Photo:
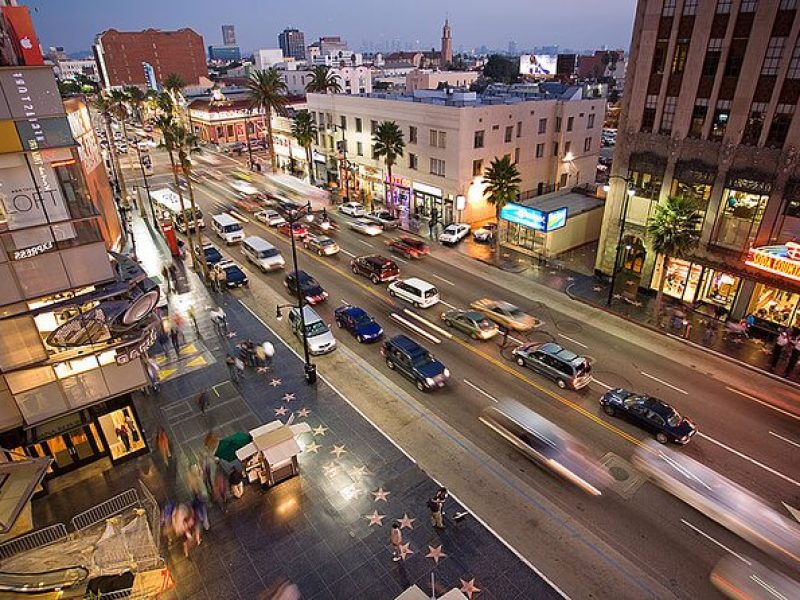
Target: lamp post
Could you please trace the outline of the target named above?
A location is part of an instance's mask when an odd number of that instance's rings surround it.
[[[345,135],[345,129],[340,126],[332,123],[329,127],[336,131],[342,131],[342,139],[340,143],[337,143],[337,148],[341,149],[342,156],[340,160],[344,168],[340,167],[340,171],[344,172],[345,186],[345,201],[350,201],[349,170],[347,158],[347,141]]]
[[[618,240],[615,253],[615,257],[607,300],[607,306],[611,306],[618,271],[620,251],[623,245],[625,226],[630,199],[635,193],[635,189],[632,184],[632,179],[624,176],[616,175],[610,175],[609,180],[616,178],[625,182],[627,187],[620,216]],[[610,189],[610,184],[605,184],[604,189],[607,193]]]
[[[313,217],[311,204],[309,200],[306,205],[295,210],[287,212],[286,219],[290,227],[290,235],[293,265],[295,280],[295,287],[297,306],[299,313],[302,336],[304,357],[304,376],[307,384],[311,384],[315,383],[317,378],[316,367],[311,361],[308,346],[306,326],[304,314],[305,298],[298,277],[298,268],[294,224],[303,219],[310,221]],[[282,317],[281,309],[286,308],[295,307],[291,304],[286,305],[278,305],[276,311],[276,317],[279,321]]]

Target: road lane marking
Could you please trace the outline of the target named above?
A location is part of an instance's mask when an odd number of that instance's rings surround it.
[[[454,336],[449,332],[410,310],[404,307],[403,311],[405,314],[426,325],[436,332],[450,340]]]
[[[594,377],[593,376],[592,381],[596,383],[602,387],[608,390],[612,389],[612,386],[610,386],[601,381]]]
[[[453,305],[442,300],[440,300],[440,303],[445,304],[443,305],[447,306],[452,309],[457,310],[457,307]]]
[[[467,379],[463,379],[463,382],[475,390],[479,393],[496,403],[499,402],[497,398],[487,392],[471,382]]]
[[[642,375],[673,389],[685,395],[688,395],[688,392],[656,377],[644,371],[639,371]]]
[[[432,274],[433,277],[438,279],[443,282],[452,286],[454,286],[456,285],[452,282],[434,273],[435,274]]]
[[[790,444],[796,447],[800,448],[800,443],[794,441],[769,430],[769,434]]]
[[[342,252],[351,257],[355,259],[356,255],[343,248],[340,247],[341,252]]]
[[[797,481],[772,468],[717,440],[699,431],[697,435],[709,441],[751,463],[784,480],[800,488],[800,482]]]
[[[510,335],[507,335],[506,338],[511,340],[515,342],[520,345],[524,345],[522,344],[526,343]]]
[[[682,523],[694,531],[737,558],[749,566],[751,566],[752,563],[742,556],[730,548],[726,546],[685,519],[681,519]]]
[[[402,317],[396,313],[393,312],[389,314],[391,318],[405,326],[415,332],[429,340],[439,345],[442,341],[431,334],[407,320]]]
[[[795,414],[775,406],[750,394],[726,385],[726,389],[758,403],[777,412],[796,420],[800,420],[800,415]]]
[[[558,335],[563,338],[583,348],[588,348],[588,346],[566,335],[559,333]]]
[[[371,248],[374,248],[374,246],[368,242],[359,239],[358,241],[364,245],[365,245]]]
[[[391,259],[397,261],[408,264],[409,261],[405,259],[400,258],[395,256]]]

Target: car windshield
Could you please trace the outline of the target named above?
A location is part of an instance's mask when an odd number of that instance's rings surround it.
[[[444,233],[449,234],[453,234],[457,233],[458,229],[455,227],[454,227],[450,226],[452,227],[447,227],[444,231]]]
[[[273,248],[271,249],[267,249],[263,250],[259,253],[259,257],[262,258],[269,258],[274,257],[279,255],[279,251],[277,249]]]
[[[330,246],[335,245],[335,242],[331,239],[321,239],[323,240],[318,240],[319,245],[322,246]]]
[[[240,274],[241,274],[241,272],[239,268],[235,266],[224,267],[224,270],[227,277],[236,276]]]
[[[628,409],[640,403],[644,400],[644,397],[634,394],[630,393],[629,395],[623,398],[623,405]]]
[[[422,352],[417,354],[412,357],[412,364],[417,367],[426,365],[434,361],[433,355],[427,352]]]
[[[321,321],[317,321],[306,325],[306,332],[309,337],[316,336],[324,334],[328,332],[327,326]]]
[[[682,422],[682,418],[680,414],[675,410],[670,407],[670,411],[667,416],[667,423],[672,427],[676,427]]]
[[[369,315],[365,313],[361,313],[361,314],[355,317],[354,321],[356,325],[366,325],[371,323],[372,319]]]

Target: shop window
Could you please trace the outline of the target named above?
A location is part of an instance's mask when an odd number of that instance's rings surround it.
[[[646,255],[646,250],[641,239],[637,237],[628,235],[623,240],[625,251],[622,260],[622,268],[627,272],[640,275],[644,266]]]
[[[116,460],[141,450],[145,447],[144,439],[139,425],[134,418],[134,413],[127,407],[99,416],[97,420],[104,436],[107,441],[112,460]]]
[[[754,102],[751,106],[750,114],[746,123],[742,138],[742,144],[754,146],[758,144],[763,128],[767,107],[767,103],[759,102]]]
[[[694,302],[695,296],[700,280],[702,269],[700,265],[694,264],[684,260],[671,258],[666,263],[666,273],[664,277],[663,290],[664,294],[687,302]],[[660,273],[656,273],[656,275],[653,279],[653,286],[657,289]]]
[[[703,273],[701,284],[700,293],[697,299],[702,302],[715,305],[730,310],[736,297],[741,279],[731,274],[706,268]]]
[[[800,295],[784,290],[758,283],[755,288],[748,309],[748,313],[767,321],[787,327],[800,325],[800,316],[797,311]]]
[[[730,116],[730,101],[726,100],[719,100],[713,117],[711,129],[709,136],[709,140],[714,141],[720,141],[723,139]]]
[[[738,251],[746,250],[755,237],[761,222],[768,199],[768,195],[761,195],[737,190],[725,189],[723,193],[723,206],[721,206],[714,241],[716,245]]]

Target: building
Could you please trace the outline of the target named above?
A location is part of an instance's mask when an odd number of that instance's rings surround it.
[[[83,75],[91,80],[99,83],[99,77],[97,65],[94,59],[76,59],[72,60],[69,59],[65,60],[60,60],[55,63],[53,68],[57,78],[60,80],[75,79],[76,76]]]
[[[208,76],[203,38],[191,29],[185,28],[175,31],[165,31],[150,29],[138,32],[124,32],[110,29],[98,35],[93,48],[103,86],[108,89],[131,85],[147,88],[147,83],[143,62],[152,66],[156,80],[161,84],[169,74],[176,73],[188,86],[197,85]]]
[[[326,55],[318,54],[315,49],[314,52],[309,52],[308,59],[312,65],[324,65],[332,67],[337,66],[359,66],[363,64],[363,57],[361,53],[353,52],[349,50],[338,51],[335,55],[327,54]]]
[[[419,69],[410,72],[406,75],[405,88],[405,92],[412,92],[423,89],[437,89],[441,86],[460,88],[467,88],[478,79],[480,74],[476,71],[444,71],[425,69]]]
[[[256,70],[264,70],[281,63],[284,62],[284,56],[283,51],[279,48],[275,49],[257,49],[254,53],[254,59]]]
[[[233,25],[221,25],[223,45],[230,46],[234,46],[237,44],[236,40],[235,29]]]
[[[800,257],[792,241],[800,237],[800,168],[797,149],[800,145],[800,121],[794,119],[800,92],[800,50],[798,4],[795,0],[771,0],[732,2],[652,0],[638,2],[612,175],[630,179],[632,197],[627,202],[626,181],[612,178],[596,267],[607,276],[619,271],[618,281],[638,283],[639,289],[657,289],[663,270],[665,294],[693,304],[710,314],[726,314],[736,319],[752,313],[761,332],[800,325]],[[649,245],[645,230],[655,206],[671,195],[695,199],[702,218],[700,244],[686,260],[671,259],[665,266]]]
[[[262,139],[266,136],[266,119],[264,114],[253,106],[246,94],[226,97],[219,93],[217,97],[199,98],[191,101],[188,106],[189,116],[191,120],[195,135],[202,140],[219,145],[223,145],[238,142],[246,142],[248,138],[247,131],[251,140]]]
[[[317,43],[316,41],[312,46],[319,49],[319,56],[335,56],[342,52],[348,51],[347,43],[338,36],[322,36]]]
[[[278,39],[279,45],[285,57],[291,57],[297,60],[306,60],[306,49],[304,33],[296,29],[290,29],[288,28],[279,34]]]
[[[366,66],[331,67],[329,74],[338,81],[344,94],[368,94],[372,92],[372,77],[371,70]],[[289,95],[295,95],[299,96],[306,95],[305,87],[312,76],[312,70],[307,68],[289,69],[280,71],[281,78],[287,86]]]
[[[453,62],[453,51],[451,30],[447,18],[443,27],[441,42],[440,65],[443,67]]]
[[[241,52],[239,46],[233,45],[210,45],[208,48],[208,58],[212,61],[228,62],[241,61]]]
[[[511,94],[479,96],[475,93],[419,90],[411,94],[377,94],[356,96],[307,94],[308,108],[316,120],[320,133],[315,155],[316,178],[324,180],[342,182],[346,172],[336,145],[346,139],[347,160],[352,167],[346,183],[352,193],[384,201],[392,189],[395,197],[390,202],[400,209],[403,219],[418,213],[429,214],[435,207],[443,222],[462,221],[473,223],[494,216],[494,210],[484,199],[483,173],[494,158],[509,155],[518,166],[522,180],[521,189],[525,198],[538,195],[558,187],[569,187],[594,180],[605,104],[603,99],[584,99],[580,88],[561,88],[558,94],[541,93],[529,99]],[[405,154],[394,167],[391,187],[383,161],[372,157],[372,134],[381,121],[395,121],[402,130],[406,143]]]

